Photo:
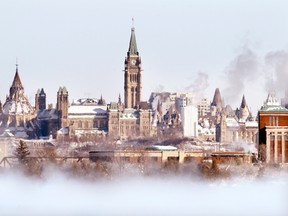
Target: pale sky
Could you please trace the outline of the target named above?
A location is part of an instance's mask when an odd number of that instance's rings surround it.
[[[231,104],[233,108],[240,105],[243,93],[255,116],[267,95],[267,78],[274,77],[274,86],[280,99],[284,94],[284,89],[288,80],[288,2],[284,0],[213,0],[181,0],[177,1],[159,0],[138,1],[134,0],[105,0],[101,1],[91,0],[10,0],[0,2],[0,100],[4,102],[14,76],[16,57],[18,58],[20,77],[30,101],[34,106],[34,96],[38,88],[44,88],[47,95],[47,102],[55,105],[58,86],[67,86],[70,101],[83,97],[93,97],[98,98],[102,95],[107,102],[117,101],[119,92],[123,96],[124,61],[128,48],[133,16],[135,23],[137,46],[142,59],[143,70],[143,100],[148,100],[151,91],[195,91],[212,100],[215,88],[219,87],[226,104]]]

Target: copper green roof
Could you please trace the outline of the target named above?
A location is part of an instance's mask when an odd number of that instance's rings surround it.
[[[135,33],[135,28],[133,28],[135,27],[131,28],[131,34],[129,46],[128,53],[128,55],[136,55],[140,54],[138,52]]]
[[[281,106],[272,106],[274,105],[269,106],[265,105],[267,106],[262,106],[260,110],[260,111],[264,112],[262,111],[267,112],[288,112],[288,109],[285,108]]]

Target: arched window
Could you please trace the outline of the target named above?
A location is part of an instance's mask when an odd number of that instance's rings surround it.
[[[78,124],[78,128],[82,128],[82,121],[79,121]]]

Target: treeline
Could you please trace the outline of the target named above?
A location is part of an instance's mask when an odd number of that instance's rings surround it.
[[[213,180],[215,179],[230,178],[236,176],[247,177],[245,176],[259,177],[265,175],[265,167],[261,166],[253,166],[249,164],[220,164],[216,161],[210,162],[204,161],[188,161],[180,165],[178,161],[168,161],[164,163],[149,160],[143,156],[135,162],[127,161],[122,158],[114,158],[108,161],[103,160],[94,162],[89,160],[89,158],[72,158],[72,160],[68,160],[67,158],[58,156],[56,148],[44,148],[41,150],[37,151],[37,156],[31,156],[29,149],[25,141],[21,140],[15,150],[14,154],[18,161],[16,165],[11,168],[19,170],[28,176],[43,178],[51,172],[58,171],[72,177],[93,180],[111,180],[120,176],[170,176],[181,175],[197,179]]]

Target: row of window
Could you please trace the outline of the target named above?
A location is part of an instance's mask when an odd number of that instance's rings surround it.
[[[270,126],[278,126],[278,122],[279,122],[278,116],[270,116],[269,120]]]
[[[271,140],[275,140],[275,135],[271,135],[270,141]],[[282,136],[277,136],[278,141],[279,140],[282,140]],[[285,135],[285,140],[288,141],[288,135]]]
[[[139,77],[138,74],[130,74],[130,82],[138,82],[139,81]],[[136,89],[136,91],[137,91],[137,90]]]
[[[94,122],[93,123],[93,128],[102,128],[107,126],[107,123],[104,121],[96,121]],[[88,121],[82,122],[83,121],[78,121],[78,128],[90,128],[90,125]]]

